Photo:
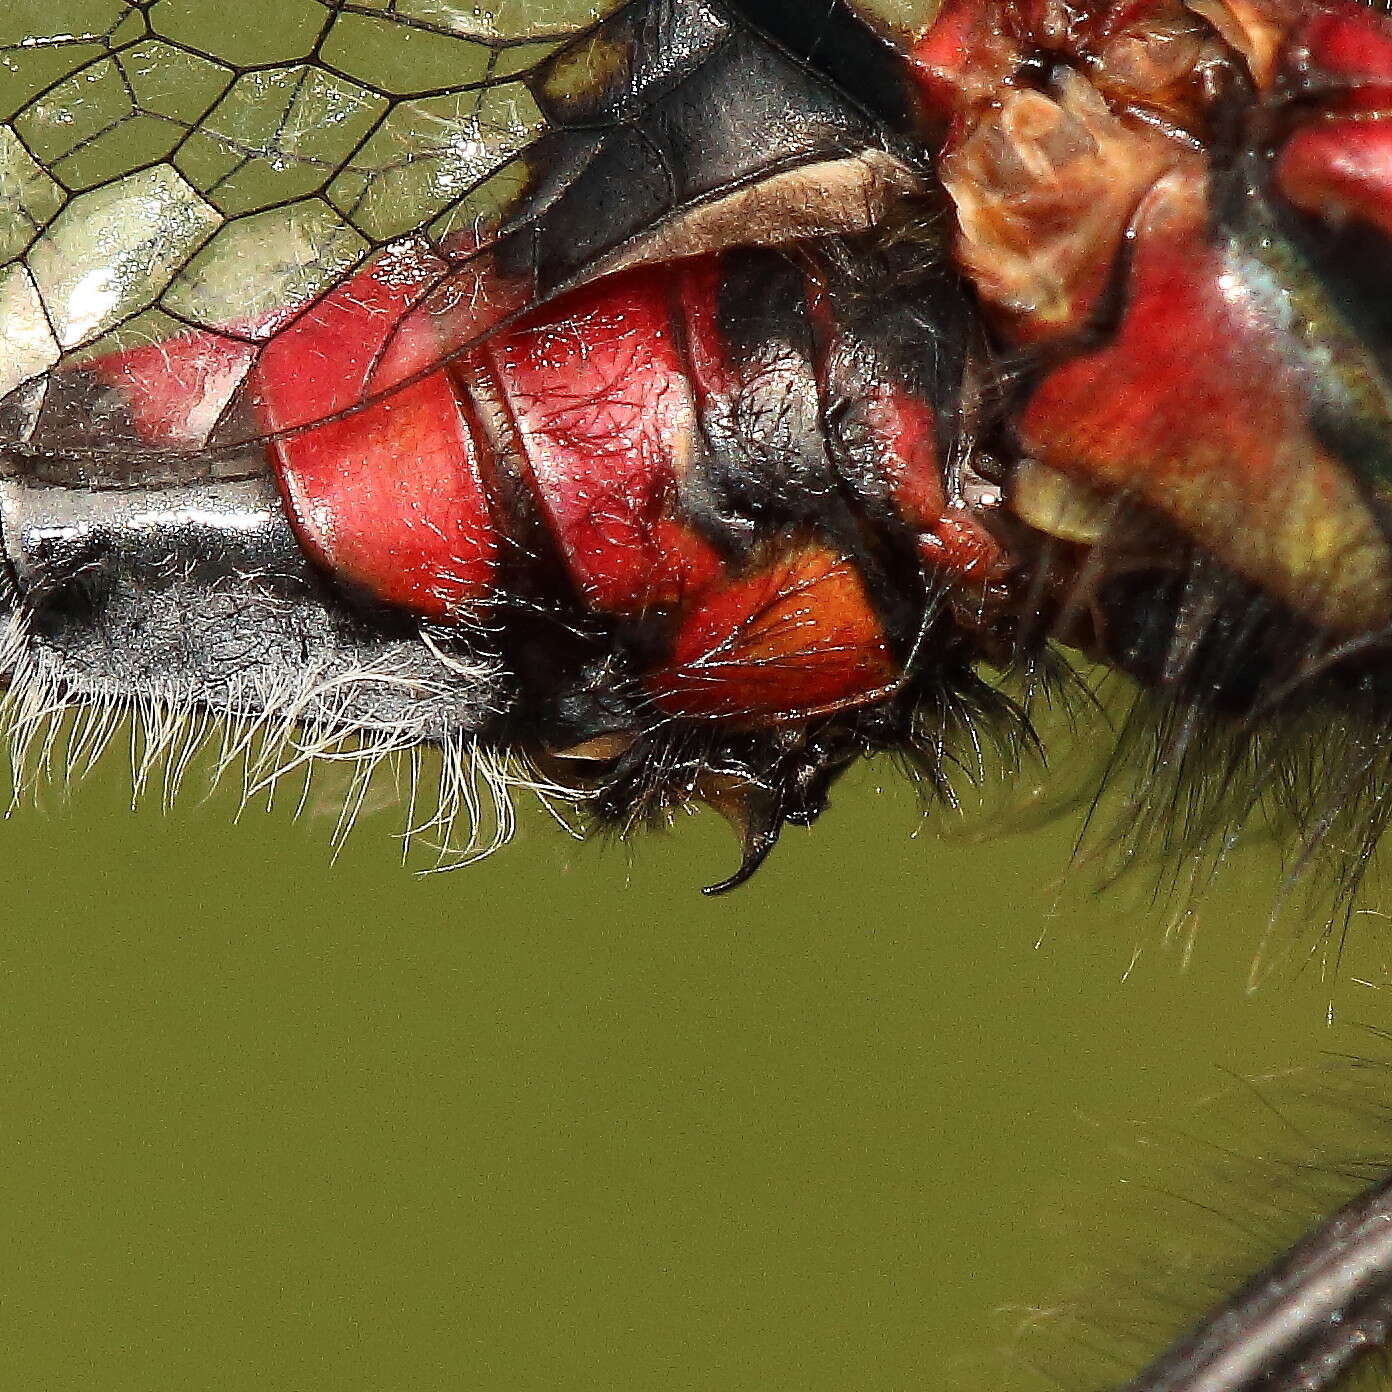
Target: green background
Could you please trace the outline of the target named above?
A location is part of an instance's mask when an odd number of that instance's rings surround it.
[[[733,843],[711,816],[623,847],[575,844],[538,813],[497,857],[466,870],[423,878],[402,868],[391,809],[368,813],[334,864],[328,820],[238,808],[233,792],[129,810],[129,774],[115,751],[66,800],[49,787],[0,828],[0,1388],[109,1392],[256,1388],[272,1392],[886,1389],[1100,1387],[1154,1349],[1212,1288],[1298,1225],[1322,1198],[1278,1157],[1305,1154],[1325,1138],[1287,1118],[1286,1089],[1321,1086],[1326,1051],[1377,1052],[1358,1025],[1387,1023],[1382,924],[1359,917],[1341,960],[1313,929],[1278,935],[1287,952],[1256,995],[1246,988],[1274,891],[1270,864],[1244,863],[1204,902],[1192,952],[1135,891],[1098,900],[1067,862],[1076,826],[1066,819],[1026,835],[944,838],[888,770],[866,770],[811,832],[794,831],[748,888],[713,902],[696,889],[732,869]],[[176,32],[262,59],[316,9],[306,0],[164,0]],[[8,50],[6,115],[69,60],[60,51]],[[30,17],[54,26],[53,0],[10,0],[2,33],[18,45]],[[1375,1116],[1355,1107],[1335,1145],[1377,1145]],[[61,0],[74,32],[112,0]],[[105,158],[139,156],[110,133]]]
[[[0,830],[7,910],[0,925],[0,1336],[8,1385],[60,1389],[804,1389],[1046,1386],[1038,1361],[1074,1386],[1099,1386],[1097,1349],[1125,1360],[1156,1344],[1207,1289],[1176,1266],[1231,1273],[1263,1250],[1267,1220],[1203,1229],[1216,1160],[1231,1147],[1242,1163],[1292,1139],[1264,1101],[1221,1147],[1192,1109],[1203,1095],[1246,1091],[1232,1077],[1313,1066],[1327,1048],[1367,1048],[1365,1037],[1324,1020],[1331,998],[1351,1020],[1386,1019],[1386,1005],[1348,978],[1377,972],[1378,930],[1359,927],[1337,978],[1287,965],[1253,997],[1244,990],[1269,883],[1214,896],[1187,971],[1153,926],[1075,892],[1050,916],[1069,827],[972,846],[920,834],[913,799],[865,776],[814,831],[794,833],[747,890],[712,903],[695,886],[728,866],[732,847],[712,817],[625,850],[573,843],[539,816],[487,864],[425,878],[400,868],[393,812],[367,815],[333,866],[326,823],[237,810],[232,795],[128,811],[128,776],[116,754],[64,804],[23,808]],[[1084,1326],[1020,1338],[1020,1325],[1076,1301]],[[1156,1217],[1147,1196],[1157,1189],[1195,1202]]]

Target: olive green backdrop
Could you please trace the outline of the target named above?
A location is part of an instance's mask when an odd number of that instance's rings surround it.
[[[129,775],[115,752],[65,802],[50,789],[0,826],[0,1387],[61,1392],[444,1392],[647,1392],[807,1392],[887,1389],[1096,1387],[1161,1340],[1209,1288],[1206,1272],[1233,1274],[1314,1204],[1280,1197],[1292,1175],[1254,1160],[1320,1140],[1284,1118],[1283,1079],[1248,1086],[1237,1079],[1316,1070],[1325,1051],[1376,1049],[1357,1023],[1392,1024],[1381,984],[1385,926],[1363,917],[1337,963],[1309,930],[1257,994],[1246,991],[1273,885],[1253,864],[1206,900],[1194,950],[1122,895],[1099,901],[1066,881],[1073,822],[983,842],[942,840],[888,773],[857,778],[813,832],[793,832],[751,886],[716,902],[696,890],[732,869],[733,844],[710,816],[624,849],[575,845],[541,814],[496,858],[458,873],[421,877],[402,869],[391,810],[369,813],[331,865],[330,822],[238,809],[233,793],[129,811]],[[278,28],[305,22],[310,0],[169,0],[161,9],[248,60],[276,55]],[[6,116],[64,55],[14,49]],[[52,17],[53,0],[12,0],[1,18],[7,42]],[[63,0],[80,26],[99,0]]]
[[[1035,1339],[1016,1336],[1025,1315],[1083,1297],[1075,1369],[1068,1335],[1048,1357],[1083,1386],[1121,1319],[1126,1340],[1154,1341],[1201,1289],[1146,1253],[1177,1239],[1137,1192],[1154,1185],[1207,1203],[1215,1154],[1190,1111],[1201,1095],[1368,1040],[1324,1020],[1331,997],[1352,1020],[1389,1013],[1351,974],[1375,975],[1379,930],[1360,930],[1340,976],[1283,970],[1254,998],[1243,987],[1262,919],[1234,894],[1214,898],[1189,967],[1148,928],[1080,895],[1046,916],[1069,828],[972,847],[917,837],[913,800],[863,778],[814,832],[795,832],[748,889],[712,903],[695,886],[730,863],[724,829],[698,820],[625,852],[574,844],[540,817],[489,863],[423,879],[400,869],[392,814],[368,815],[333,866],[325,826],[251,812],[234,825],[235,798],[128,811],[128,775],[116,755],[64,805],[22,810],[1,828],[0,1018],[0,1333],[7,1386],[53,1388],[367,1390],[1036,1388]],[[1267,1153],[1283,1126],[1261,1108],[1235,1149]],[[1261,1248],[1244,1221],[1224,1233],[1246,1254]],[[1201,1271],[1221,1255],[1204,1236],[1195,1259]]]

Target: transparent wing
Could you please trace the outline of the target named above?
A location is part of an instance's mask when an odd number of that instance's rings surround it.
[[[708,207],[777,173],[885,149],[885,127],[787,46],[755,32],[744,15],[685,0],[618,5],[609,0],[282,0],[18,0],[0,19],[0,446],[29,456],[139,461],[227,449],[337,415],[426,373],[509,317],[621,257],[660,228],[697,205]],[[776,239],[780,218],[802,231],[838,226],[836,210],[805,209],[846,180],[814,180],[762,209],[764,240]],[[902,178],[883,158],[852,189],[870,207]],[[747,217],[705,220],[704,237],[720,237]]]
[[[0,396],[5,398],[4,443],[45,451],[142,447],[190,450],[250,426],[231,409],[266,343],[310,303],[396,246],[399,271],[423,296],[446,269],[419,240],[480,239],[521,177],[518,156],[546,126],[521,76],[600,14],[599,0],[498,1],[480,5],[431,0],[330,5],[304,0],[219,6],[215,23],[203,1],[23,0],[0,15],[7,105],[0,131]]]

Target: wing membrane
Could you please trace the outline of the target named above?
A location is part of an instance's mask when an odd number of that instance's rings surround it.
[[[0,49],[21,94],[0,130],[0,448],[40,457],[83,457],[95,482],[139,467],[153,455],[197,456],[330,419],[422,376],[514,315],[608,268],[738,240],[772,241],[871,220],[915,181],[892,121],[846,93],[816,67],[818,31],[793,43],[708,0],[644,0],[620,8],[594,0],[496,1],[479,6],[440,0],[247,4],[236,22],[199,24],[187,0],[52,0],[36,37],[33,15],[0,31]],[[261,375],[296,371],[295,352],[318,352],[320,388],[268,414]],[[340,365],[322,358],[353,337],[361,341]]]

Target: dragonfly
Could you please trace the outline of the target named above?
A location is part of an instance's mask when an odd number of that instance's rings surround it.
[[[625,831],[705,803],[735,827],[741,860],[716,893],[755,874],[785,826],[815,822],[847,769],[884,753],[944,800],[989,747],[1011,759],[1039,743],[1038,705],[1081,695],[1075,658],[1130,680],[1139,694],[1115,738],[1128,850],[1152,837],[1183,858],[1257,820],[1277,827],[1296,877],[1319,866],[1342,904],[1386,828],[1392,676],[1392,385],[1386,267],[1392,210],[1392,20],[1362,0],[669,0],[628,1],[304,0],[272,55],[250,33],[200,34],[162,0],[49,0],[0,19],[0,509],[11,721],[22,750],[77,708],[95,746],[133,709],[167,752],[190,717],[211,712],[258,741],[254,782],[321,760],[441,753],[440,825],[487,788],[529,788]],[[1325,1387],[1387,1335],[1392,1259],[1381,1250],[1389,1197],[1381,1188],[1339,1214],[1133,1386],[1143,1388]]]

